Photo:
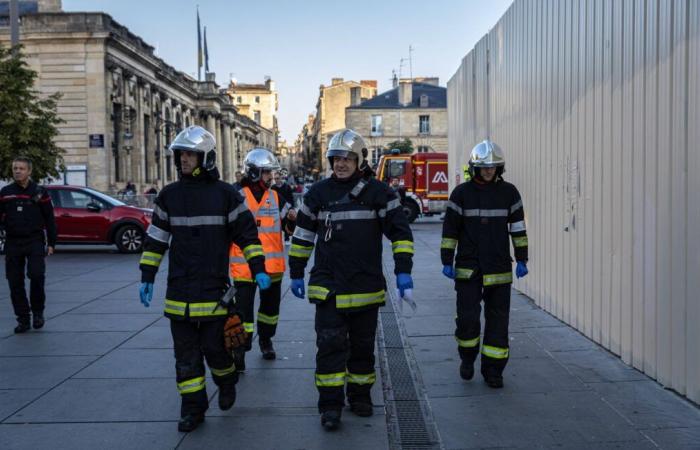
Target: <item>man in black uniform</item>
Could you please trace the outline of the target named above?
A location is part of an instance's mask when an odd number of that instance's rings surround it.
[[[4,226],[6,233],[5,251],[6,255],[6,273],[11,293],[11,298],[18,325],[14,328],[15,333],[23,333],[30,329],[30,310],[33,316],[32,326],[36,329],[42,328],[45,322],[43,314],[45,303],[44,283],[45,279],[45,256],[53,254],[57,235],[53,209],[50,197],[45,190],[30,179],[32,171],[32,161],[26,158],[21,157],[15,159],[12,164],[14,182],[0,189],[0,223]],[[25,266],[30,280],[30,303],[27,299],[24,276]]]
[[[488,386],[495,388],[503,387],[503,372],[509,357],[508,327],[512,276],[512,261],[510,256],[509,233],[512,240],[517,263],[516,274],[519,278],[527,275],[528,245],[522,200],[515,186],[503,180],[505,161],[501,148],[487,139],[476,146],[471,152],[469,162],[471,179],[455,188],[450,197],[444,220],[441,247],[441,257],[444,275],[455,280],[457,299],[456,338],[461,359],[460,376],[469,381],[474,375],[473,364],[479,352],[481,325],[480,321],[481,301],[484,301],[485,323],[481,362],[481,372]]]
[[[370,390],[376,379],[374,349],[379,306],[385,305],[386,285],[382,269],[382,235],[387,236],[392,241],[397,287],[402,293],[413,286],[411,275],[413,248],[412,234],[398,198],[389,186],[363,174],[361,170],[366,146],[361,136],[351,130],[343,130],[332,137],[326,155],[333,170],[332,176],[311,186],[297,215],[297,222],[289,254],[290,271],[293,295],[304,298],[304,269],[315,245],[314,265],[308,287],[309,300],[316,305],[315,325],[317,336],[317,348],[315,381],[319,394],[318,406],[323,427],[328,430],[336,429],[339,425],[346,394],[352,412],[360,416],[369,416],[373,414]]]
[[[232,356],[224,347],[224,326],[228,313],[227,308],[219,302],[229,285],[228,270],[228,251],[232,241],[240,246],[260,288],[265,290],[270,284],[270,278],[264,271],[264,257],[253,217],[240,196],[231,185],[220,181],[216,165],[215,140],[211,134],[199,126],[190,126],[179,134],[170,146],[180,180],[165,186],[156,199],[152,222],[148,229],[140,264],[142,282],[140,292],[141,302],[148,307],[153,296],[153,281],[166,250],[170,247],[168,278],[165,306],[165,316],[171,319],[171,331],[174,343],[178,389],[181,395],[181,418],[178,425],[179,431],[193,431],[204,419],[204,414],[208,407],[203,359],[205,357],[215,382],[219,388],[219,405],[222,410],[230,409],[235,402],[238,377]]]

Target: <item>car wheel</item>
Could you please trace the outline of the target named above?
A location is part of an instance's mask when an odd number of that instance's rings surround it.
[[[4,229],[0,228],[0,254],[4,254],[5,252],[6,233]]]
[[[419,214],[419,209],[417,204],[412,200],[406,200],[402,206],[409,223],[413,223]]]
[[[140,227],[133,225],[127,225],[120,228],[115,235],[115,243],[118,249],[122,253],[137,253],[142,250],[144,241],[144,235],[143,231]]]

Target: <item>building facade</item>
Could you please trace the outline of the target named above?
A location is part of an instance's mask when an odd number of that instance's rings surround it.
[[[314,153],[314,170],[326,173],[328,164],[324,157],[328,142],[334,133],[346,127],[345,114],[347,106],[358,105],[364,101],[377,95],[377,80],[346,81],[342,78],[333,78],[330,86],[321,85],[319,89],[319,97],[317,101],[313,124],[310,131],[312,148]]]
[[[382,153],[389,150],[388,144],[397,140],[410,139],[416,152],[448,152],[448,143],[446,88],[438,86],[438,78],[416,78],[416,79],[394,80],[394,88],[375,97],[364,101],[359,104],[346,108],[345,126],[358,132],[367,140],[370,163],[375,165]]]
[[[272,79],[267,78],[264,84],[247,84],[239,83],[235,80],[231,80],[226,92],[230,96],[233,103],[241,114],[246,116],[262,127],[270,131],[273,135],[273,144],[265,147],[274,150],[277,148],[278,137],[279,133],[277,119],[278,105],[278,94],[275,83]]]
[[[239,113],[227,95],[221,93],[214,80],[214,74],[207,74],[207,81],[199,82],[173,68],[154,54],[154,48],[107,15],[100,13],[66,13],[60,11],[60,2],[46,2],[53,12],[43,12],[44,1],[39,3],[39,13],[21,17],[20,40],[29,66],[38,73],[36,88],[42,95],[60,92],[62,96],[58,103],[58,113],[65,122],[58,126],[57,144],[65,151],[64,158],[67,169],[63,183],[85,185],[104,191],[112,192],[122,188],[130,180],[140,189],[152,184],[163,185],[178,178],[173,162],[167,150],[168,144],[182,128],[195,124],[202,125],[216,136],[218,165],[223,179],[230,181],[242,154],[259,143],[266,130]],[[9,28],[0,28],[0,45],[9,45]]]

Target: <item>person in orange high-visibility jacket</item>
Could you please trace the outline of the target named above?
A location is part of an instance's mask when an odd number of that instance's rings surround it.
[[[274,170],[279,170],[280,166],[276,158],[268,149],[254,148],[247,155],[244,161],[245,174],[242,180],[240,193],[244,197],[246,205],[255,217],[258,228],[258,235],[262,245],[266,260],[265,267],[272,280],[270,289],[261,291],[257,317],[258,339],[263,359],[272,360],[277,357],[271,340],[275,334],[279,317],[282,277],[285,270],[285,258],[282,231],[283,222],[294,216],[290,211],[290,206],[275,190],[270,189]],[[245,253],[234,243],[230,249],[230,274],[236,288],[236,298],[246,331],[252,336],[254,329],[254,302],[256,285],[245,257]],[[247,345],[236,351],[234,355],[238,371],[245,370],[245,352],[250,350],[252,346],[250,338]]]

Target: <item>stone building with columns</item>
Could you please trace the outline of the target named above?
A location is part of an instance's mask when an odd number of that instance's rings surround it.
[[[132,180],[141,191],[154,182],[160,186],[177,179],[175,167],[167,149],[169,143],[182,128],[195,124],[202,125],[215,135],[217,140],[217,163],[224,181],[232,181],[234,173],[248,150],[264,141],[269,145],[271,132],[239,113],[236,107],[215,82],[214,74],[208,74],[205,81],[200,82],[177,70],[155,55],[154,48],[106,14],[61,12],[60,1],[38,1],[38,13],[21,16],[20,41],[29,66],[38,73],[36,88],[42,94],[61,92],[62,96],[58,103],[58,113],[65,122],[59,125],[58,145],[65,150],[64,158],[67,169],[65,183],[86,185],[104,191],[116,191]],[[9,27],[0,28],[0,45],[9,45]]]

